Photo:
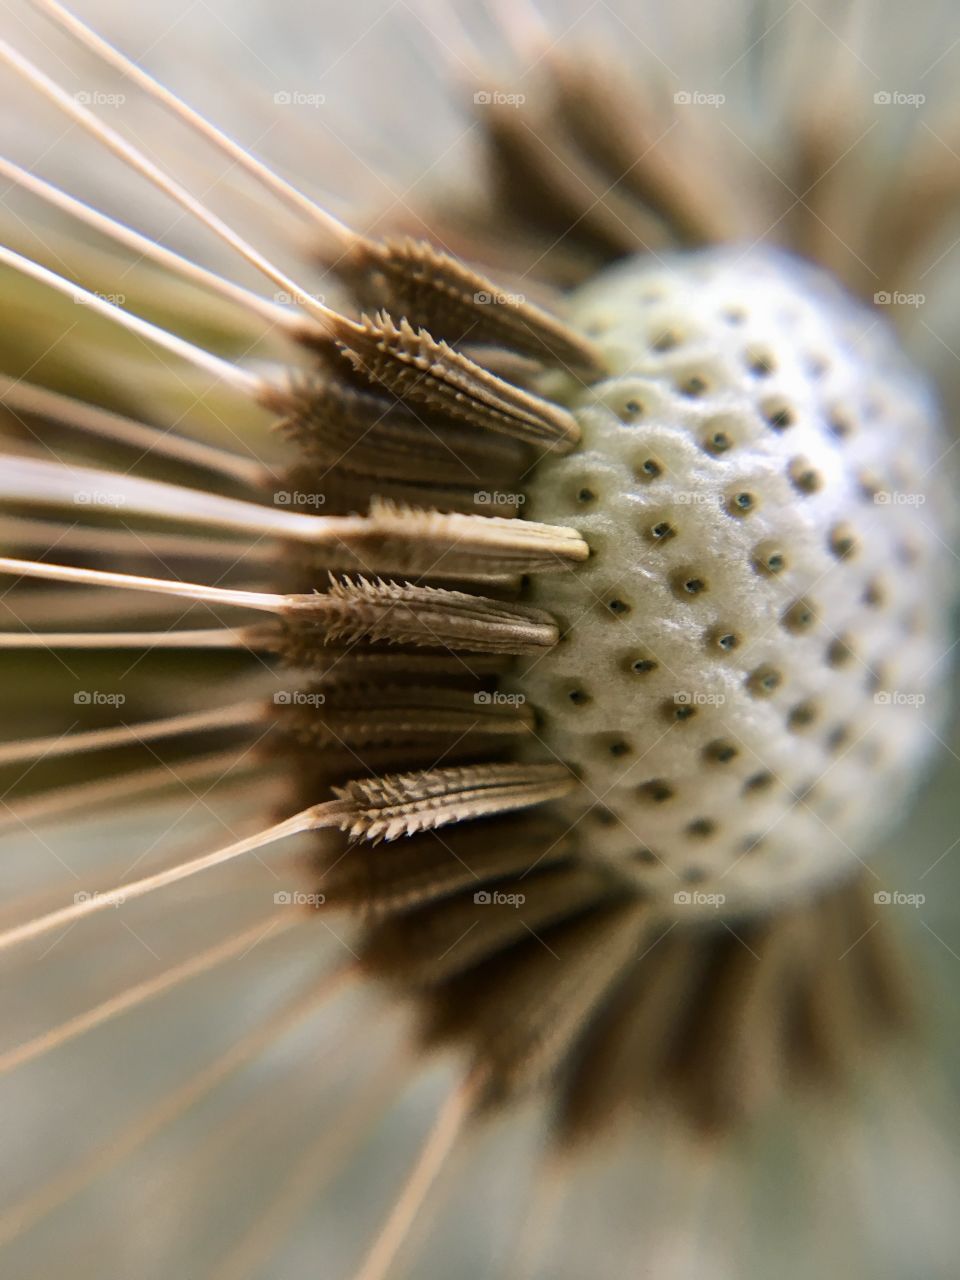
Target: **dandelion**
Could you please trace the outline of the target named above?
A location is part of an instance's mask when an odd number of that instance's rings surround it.
[[[0,474],[5,620],[0,636],[14,714],[0,750],[12,891],[0,925],[0,951],[18,1001],[0,1056],[17,1153],[0,1233],[10,1275],[393,1275],[765,1275],[800,1223],[799,1274],[876,1266],[887,1251],[890,1188],[866,1190],[865,1162],[924,1171],[934,1217],[953,1177],[906,1081],[925,1060],[893,906],[920,910],[933,856],[892,884],[873,858],[943,745],[953,572],[950,443],[930,374],[905,349],[960,191],[934,125],[915,130],[896,165],[873,162],[872,210],[847,162],[869,113],[920,108],[919,91],[881,90],[860,104],[857,79],[829,73],[850,110],[836,120],[788,94],[778,149],[762,154],[724,117],[725,91],[678,87],[663,101],[604,58],[567,46],[533,7],[498,11],[499,63],[484,56],[452,10],[425,15],[442,72],[474,109],[485,178],[458,201],[429,183],[400,209],[340,217],[269,165],[57,1],[30,0],[73,56],[96,66],[104,88],[71,92],[55,61],[0,41],[20,112],[50,111],[206,240],[189,255],[10,158],[0,159],[12,204],[53,219],[63,251],[12,232],[0,253],[8,299]],[[949,1222],[924,1230],[906,1210],[891,1275],[933,1274],[950,1254]],[[193,144],[227,164],[246,194],[225,215],[197,173]],[[157,105],[192,148],[160,157],[127,107]],[[320,110],[325,93],[284,87],[272,105]],[[834,1208],[841,1189],[864,1202],[859,1225]],[[788,1203],[751,1217],[759,1185]],[[894,1095],[886,1128],[863,1113]]]

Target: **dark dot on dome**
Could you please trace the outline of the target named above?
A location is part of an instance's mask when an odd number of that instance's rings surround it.
[[[654,852],[647,848],[641,848],[634,851],[631,855],[632,860],[647,865],[651,865],[659,862],[660,860]]]
[[[705,438],[703,446],[708,452],[718,455],[727,452],[732,446],[732,442],[731,438],[725,431],[717,430],[710,434]]]
[[[752,694],[757,697],[769,697],[781,686],[783,677],[781,673],[775,668],[765,663],[754,670],[747,678],[747,687]]]
[[[726,740],[715,740],[707,745],[704,749],[703,754],[706,760],[713,763],[722,764],[730,763],[738,754],[738,748]]]
[[[725,629],[716,629],[710,633],[710,643],[725,652],[731,652],[737,648],[739,644],[739,638],[736,633]]]
[[[822,487],[823,481],[822,477],[805,458],[795,458],[790,463],[788,470],[789,477],[795,489],[802,494],[810,495],[816,492]]]
[[[588,504],[595,501],[596,495],[590,488],[584,487],[577,492],[577,501],[583,504]]]
[[[697,818],[686,825],[686,833],[693,838],[707,838],[715,834],[717,827],[715,822],[706,818]]]
[[[781,621],[785,629],[795,634],[800,634],[809,630],[815,624],[816,616],[814,609],[808,601],[802,599],[795,602],[782,614]]]
[[[774,544],[764,543],[757,546],[752,553],[752,563],[755,570],[765,575],[775,576],[782,572],[787,566],[787,559],[785,553]]]
[[[650,345],[653,350],[659,353],[664,353],[674,349],[680,345],[680,339],[674,331],[670,330],[665,330],[654,337],[651,341]]]
[[[591,700],[590,696],[583,688],[574,688],[568,692],[568,698],[571,703],[576,706],[583,706],[588,704]]]
[[[740,491],[728,498],[727,509],[730,514],[738,517],[742,517],[752,512],[757,504],[754,495],[746,491]]]
[[[830,731],[827,737],[827,746],[833,752],[839,751],[849,740],[851,735],[849,726],[845,725],[839,725]]]
[[[655,541],[662,542],[668,540],[676,534],[674,527],[668,521],[659,521],[650,528],[649,532],[651,538]]]
[[[809,727],[815,720],[817,716],[816,705],[808,701],[797,704],[788,712],[788,725],[791,730],[798,731]]]
[[[832,667],[841,667],[849,663],[854,658],[854,651],[849,640],[843,637],[836,637],[829,645],[826,652],[828,665]]]
[[[653,779],[637,787],[637,797],[643,801],[658,804],[665,803],[674,797],[675,793],[673,788],[663,779]]]
[[[767,377],[776,370],[776,361],[771,353],[757,349],[751,349],[746,354],[746,364],[750,373],[759,378]]]
[[[829,539],[829,547],[832,553],[839,559],[846,559],[851,558],[857,549],[857,538],[851,527],[845,524],[838,524],[831,529]]]
[[[775,781],[775,777],[773,773],[769,771],[762,771],[753,775],[746,780],[744,784],[744,792],[750,794],[758,794],[771,788]]]
[[[635,674],[642,675],[655,671],[658,665],[656,661],[648,658],[640,658],[632,661],[630,665],[631,669]]]
[[[621,414],[621,418],[626,421],[633,421],[642,416],[644,411],[643,404],[638,400],[634,398],[630,398],[624,404]]]
[[[631,751],[630,743],[624,740],[617,740],[609,744],[609,751],[611,755],[618,758],[628,755]]]
[[[613,598],[607,602],[607,608],[610,613],[619,616],[623,616],[629,613],[631,608],[629,604],[619,598]]]
[[[763,407],[764,416],[769,426],[778,431],[785,430],[794,424],[794,416],[790,407],[780,403],[769,403]]]
[[[662,464],[654,458],[650,457],[643,460],[639,465],[637,469],[637,478],[645,482],[649,482],[661,476],[664,469]]]
[[[708,589],[706,580],[693,571],[686,568],[677,572],[672,579],[674,591],[680,598],[685,599],[694,598],[705,593]]]
[[[707,391],[709,387],[707,379],[698,374],[693,374],[682,381],[679,388],[682,394],[688,397],[695,398],[703,396]]]
[[[885,601],[885,594],[881,585],[875,579],[866,585],[863,595],[863,603],[869,607],[881,607]]]
[[[858,484],[860,496],[866,501],[875,502],[877,497],[883,490],[883,484],[879,477],[870,473],[862,473],[858,478]]]
[[[665,704],[663,709],[665,717],[669,720],[680,723],[688,721],[694,718],[697,713],[697,708],[688,703],[683,702],[679,703],[672,700]]]
[[[853,429],[850,420],[840,412],[834,411],[829,416],[827,420],[827,425],[829,433],[836,439],[840,440],[845,439],[851,435]]]

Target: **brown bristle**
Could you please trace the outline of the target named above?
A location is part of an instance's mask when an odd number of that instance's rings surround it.
[[[390,686],[379,682],[361,685],[317,685],[303,692],[303,702],[280,707],[279,723],[306,746],[328,746],[338,743],[353,747],[382,743],[402,744],[431,738],[439,745],[458,741],[465,735],[525,735],[532,728],[533,716],[529,708],[494,701],[492,695],[455,689],[401,684]]]
[[[342,259],[338,269],[357,281],[360,296],[398,316],[414,318],[438,338],[455,345],[468,341],[502,347],[595,379],[604,371],[599,357],[577,333],[524,298],[504,291],[502,287],[425,241],[407,238],[361,243]]]
[[[479,476],[487,483],[517,475],[528,464],[528,450],[506,437],[478,437],[475,431],[453,425],[447,420],[424,413],[415,413],[391,396],[376,394],[365,378],[361,387],[350,384],[348,367],[339,357],[338,368],[326,377],[297,380],[278,402],[282,416],[276,426],[297,446],[305,460],[324,465],[339,465],[369,478],[391,478],[419,483],[464,484],[477,488]]]
[[[489,1074],[491,1101],[503,1101],[517,1092],[544,1083],[585,1028],[643,938],[648,916],[644,904],[630,895],[613,893],[607,905],[586,905],[575,917],[536,932],[426,993],[423,1004],[424,1036],[427,1043],[459,1042],[468,1048],[477,1066]]]
[[[609,896],[610,883],[600,870],[574,862],[503,878],[470,884],[459,894],[428,902],[387,918],[367,932],[360,957],[370,972],[408,989],[436,985],[455,975],[483,963],[486,959]]]
[[[470,652],[515,654],[541,651],[557,642],[557,626],[546,613],[528,606],[508,604],[482,596],[407,583],[344,578],[332,579],[326,593],[291,597],[284,614],[287,625],[285,643],[296,643],[298,651],[316,635],[327,641],[350,642],[360,640]],[[306,629],[298,634],[298,624]]]
[[[454,423],[465,424],[510,437],[544,449],[566,452],[575,447],[581,434],[575,418],[564,408],[500,379],[442,341],[438,341],[422,328],[415,330],[405,318],[396,323],[385,311],[373,318],[363,317],[359,331],[354,325],[343,330],[341,344],[345,357],[374,383],[414,405],[449,416]]]
[[[571,832],[537,814],[520,815],[506,821],[493,818],[481,819],[440,834],[429,832],[414,836],[397,845],[366,845],[353,847],[345,858],[339,845],[321,860],[321,887],[329,905],[363,910],[377,916],[440,900],[469,888],[473,892],[512,873],[518,874],[533,866],[545,868],[569,856],[574,842]]]

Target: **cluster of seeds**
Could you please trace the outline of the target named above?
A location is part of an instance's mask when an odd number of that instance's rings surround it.
[[[948,575],[937,528],[945,506],[937,465],[945,446],[928,392],[876,317],[817,272],[784,255],[724,250],[617,267],[576,296],[573,317],[604,353],[613,375],[596,385],[553,388],[574,410],[584,437],[579,451],[538,467],[525,515],[578,528],[591,547],[591,559],[574,574],[531,585],[531,600],[550,609],[561,627],[561,644],[524,665],[519,684],[542,712],[539,733],[548,747],[577,771],[583,785],[565,804],[585,849],[631,873],[667,899],[689,882],[721,892],[733,908],[768,901],[853,870],[877,825],[890,818],[932,737],[929,722],[943,665]]]

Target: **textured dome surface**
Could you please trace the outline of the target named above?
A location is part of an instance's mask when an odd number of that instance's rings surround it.
[[[617,864],[677,906],[733,910],[774,900],[857,868],[877,830],[894,815],[932,738],[950,598],[948,555],[937,533],[947,516],[940,461],[947,448],[932,397],[876,310],[855,302],[821,273],[783,254],[727,249],[621,265],[578,293],[571,318],[605,353],[614,376],[595,386],[565,389],[584,433],[580,451],[539,465],[524,515],[576,527],[590,543],[592,559],[574,574],[533,583],[532,600],[555,613],[566,632],[559,647],[523,668],[519,686],[541,711],[543,742],[578,771],[584,785],[565,805],[587,851]]]

